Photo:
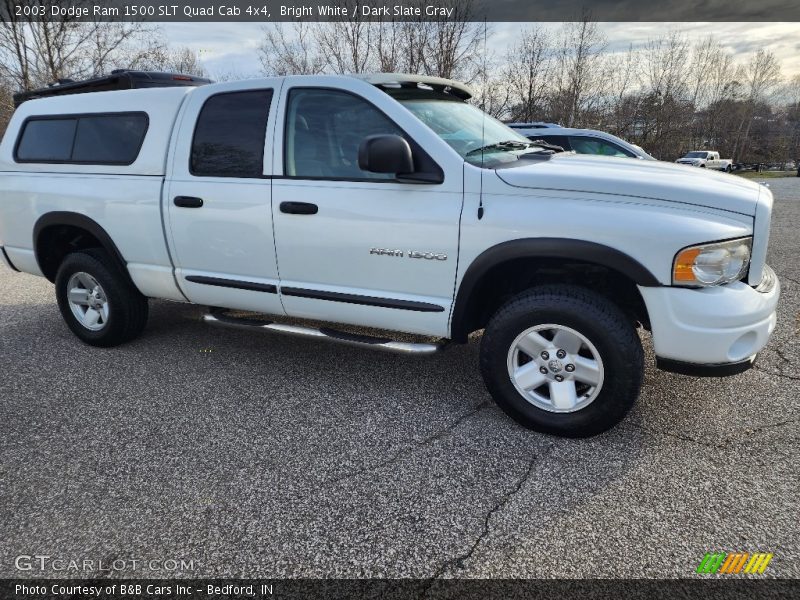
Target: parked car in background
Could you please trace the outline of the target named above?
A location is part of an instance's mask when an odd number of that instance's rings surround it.
[[[675,163],[688,165],[701,168],[709,168],[729,172],[733,169],[733,163],[732,159],[721,159],[718,152],[714,151],[692,151],[687,153],[684,157],[678,159]]]
[[[570,128],[562,127],[556,124],[512,123],[508,126],[533,141],[542,141],[548,144],[558,146],[567,151],[574,151],[579,154],[585,154],[635,158],[647,160],[657,160],[640,147],[611,134],[597,130]]]

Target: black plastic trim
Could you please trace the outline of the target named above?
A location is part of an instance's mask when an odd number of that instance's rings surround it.
[[[421,312],[444,312],[444,307],[434,304],[422,302],[350,294],[317,290],[312,290],[281,286],[281,295],[306,298],[372,306]]]
[[[185,276],[186,281],[205,285],[261,292],[277,294],[278,289],[276,285],[221,278],[202,276],[192,276]]]
[[[632,279],[638,285],[649,287],[659,287],[663,285],[647,268],[630,256],[613,248],[589,241],[564,238],[529,238],[504,242],[487,249],[474,260],[465,273],[457,293],[451,321],[451,338],[457,341],[466,341],[470,325],[467,321],[470,307],[470,299],[481,280],[493,267],[508,261],[521,258],[566,259],[580,260],[613,269]]]
[[[698,377],[724,377],[739,374],[748,370],[754,365],[756,357],[754,356],[742,361],[731,363],[703,364],[684,362],[666,358],[656,357],[656,365],[658,369],[669,372]]]
[[[19,164],[47,164],[80,165],[115,166],[129,166],[135,163],[139,156],[145,140],[149,131],[150,119],[148,114],[143,111],[121,111],[119,112],[107,112],[64,114],[31,115],[24,120],[21,126],[14,146],[13,155],[14,161]],[[77,136],[78,121],[82,118],[97,117],[113,117],[116,116],[145,116],[145,128],[132,161],[98,161],[56,160],[22,159],[18,157],[18,151],[28,123],[36,121],[76,119],[75,134],[72,141],[74,153],[75,140]]]
[[[38,240],[43,230],[49,227],[63,225],[72,226],[84,229],[96,238],[107,252],[111,253],[121,267],[122,271],[132,284],[127,269],[127,262],[107,232],[96,222],[90,218],[80,213],[57,211],[43,214],[36,222],[33,229],[33,245],[38,266],[47,279],[54,283],[56,273],[48,274],[41,264]]]
[[[12,261],[10,259],[8,255],[3,246],[0,246],[0,253],[1,251],[5,260],[12,270],[16,272],[20,272],[20,270],[16,268]]]

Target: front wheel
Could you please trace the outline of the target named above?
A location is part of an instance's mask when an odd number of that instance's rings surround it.
[[[148,301],[128,280],[107,253],[99,249],[87,249],[67,256],[59,267],[55,280],[56,296],[61,314],[69,327],[76,336],[89,345],[105,347],[113,346],[132,340],[144,330],[148,316]]]
[[[480,364],[486,386],[499,406],[510,416],[525,426],[538,431],[569,437],[587,437],[606,431],[623,419],[639,395],[643,377],[643,354],[641,343],[633,325],[621,310],[609,300],[584,288],[568,285],[548,285],[531,289],[517,296],[500,308],[487,325],[481,345]]]

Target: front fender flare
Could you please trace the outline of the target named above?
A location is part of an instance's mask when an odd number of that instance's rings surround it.
[[[507,241],[491,247],[475,258],[465,273],[457,292],[451,319],[451,338],[458,342],[465,342],[469,332],[470,301],[481,280],[492,268],[508,261],[523,258],[535,258],[576,260],[592,263],[612,269],[628,277],[638,285],[651,287],[663,285],[652,272],[635,259],[625,253],[611,247],[589,241],[565,238],[530,238]]]

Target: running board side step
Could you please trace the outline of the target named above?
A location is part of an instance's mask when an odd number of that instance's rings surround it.
[[[436,343],[422,343],[400,342],[389,339],[349,333],[336,330],[325,327],[313,328],[281,323],[234,317],[216,311],[203,316],[203,321],[211,325],[251,330],[261,330],[317,339],[323,339],[355,346],[381,350],[403,354],[426,355],[435,353],[443,349],[447,345],[447,341]]]

